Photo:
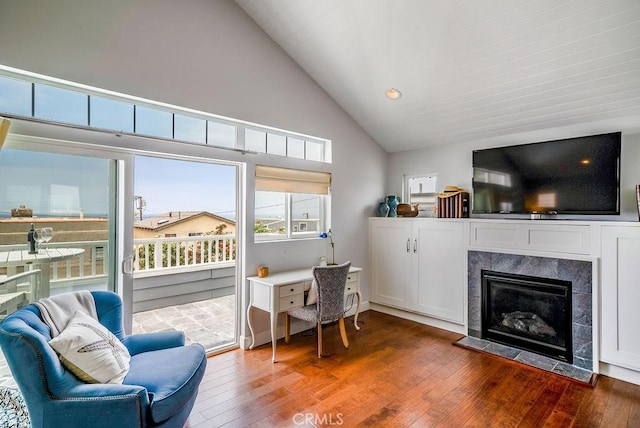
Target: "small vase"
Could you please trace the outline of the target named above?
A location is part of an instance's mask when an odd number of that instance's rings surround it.
[[[390,208],[386,201],[380,201],[377,210],[379,218],[380,217],[387,217],[389,213],[390,209]]]
[[[388,197],[387,195],[387,203],[389,207],[389,210],[388,217],[397,217],[397,207],[399,203],[399,201],[398,197],[393,195],[389,195]]]

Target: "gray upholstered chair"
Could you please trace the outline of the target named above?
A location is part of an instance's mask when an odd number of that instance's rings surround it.
[[[351,262],[347,262],[341,265],[317,267],[313,267],[312,273],[317,285],[317,301],[313,304],[291,309],[287,311],[285,326],[285,341],[288,342],[290,337],[290,317],[301,319],[307,321],[316,323],[317,327],[318,345],[318,357],[322,358],[322,323],[326,321],[333,321],[338,320],[342,340],[346,349],[349,346],[344,321],[344,294],[346,281]]]

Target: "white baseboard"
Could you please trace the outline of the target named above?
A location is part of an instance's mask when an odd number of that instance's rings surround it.
[[[600,374],[602,374],[620,380],[638,385],[640,385],[640,372],[611,364],[607,363],[600,362]]]
[[[466,335],[466,329],[464,325],[462,325],[431,317],[386,306],[374,303],[370,303],[370,309],[373,310],[423,324],[461,334]]]

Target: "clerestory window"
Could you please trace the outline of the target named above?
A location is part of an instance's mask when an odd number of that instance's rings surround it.
[[[30,117],[47,121],[120,133],[126,133],[190,143],[194,143],[327,163],[331,163],[331,141],[263,126],[182,107],[153,101],[27,72],[0,65],[0,114],[19,117]]]

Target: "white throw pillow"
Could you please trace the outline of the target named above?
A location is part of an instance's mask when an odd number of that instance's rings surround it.
[[[121,384],[129,370],[130,355],[127,349],[111,332],[92,317],[81,311],[77,311],[60,335],[48,342],[58,354],[63,365],[81,380],[88,383],[116,383]]]

